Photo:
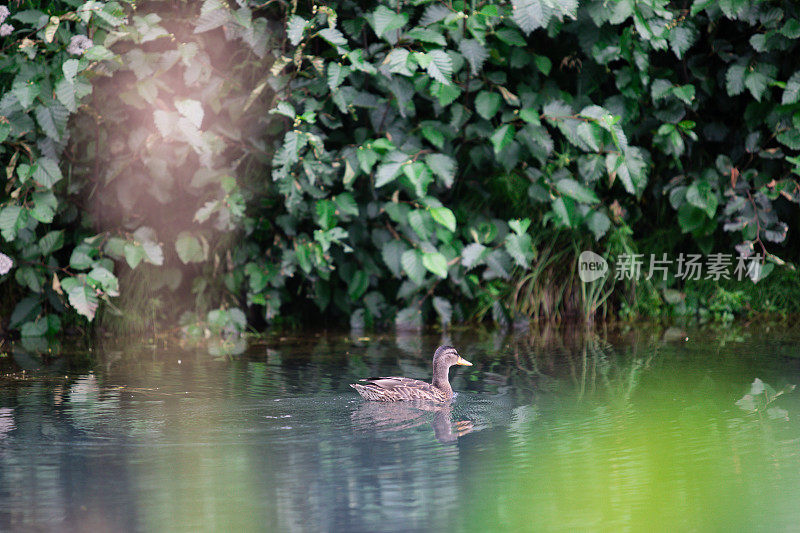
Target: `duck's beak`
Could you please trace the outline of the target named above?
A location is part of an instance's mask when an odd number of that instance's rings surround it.
[[[468,366],[472,366],[472,363],[466,360],[459,356],[459,357],[456,363],[458,365]]]

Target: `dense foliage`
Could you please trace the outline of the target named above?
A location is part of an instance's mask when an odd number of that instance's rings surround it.
[[[481,302],[489,302],[496,321],[566,307],[592,314],[607,295],[602,286],[571,290],[581,282],[562,273],[573,268],[571,246],[587,246],[587,234],[608,252],[636,252],[637,244],[652,251],[734,251],[746,257],[755,282],[783,261],[774,252],[787,237],[787,218],[796,216],[797,183],[794,177],[797,129],[793,123],[800,87],[793,50],[800,27],[795,4],[767,2],[587,2],[526,0],[509,2],[398,4],[390,1],[366,8],[350,1],[293,13],[286,22],[291,49],[282,59],[291,73],[288,87],[274,112],[290,117],[292,125],[273,161],[273,178],[284,197],[286,211],[275,228],[285,237],[265,254],[283,265],[268,280],[289,278],[295,265],[303,272],[306,293],[324,310],[331,300],[356,322],[382,320],[397,309],[396,322],[418,324],[429,304],[444,322],[481,313]],[[674,277],[642,294],[657,307],[664,294],[685,311]]]
[[[8,328],[19,329],[24,337],[33,339],[58,332],[61,327],[60,315],[68,305],[89,318],[93,317],[99,301],[120,294],[113,261],[99,254],[99,238],[89,238],[81,226],[82,213],[68,200],[74,186],[62,156],[70,139],[69,118],[92,91],[88,73],[96,63],[112,58],[113,54],[101,44],[94,44],[88,36],[107,34],[125,21],[125,14],[117,3],[88,2],[73,10],[60,9],[47,13],[34,9],[16,9],[0,6],[2,55],[0,65],[3,93],[0,102],[0,136],[5,177],[0,214],[0,234],[2,238],[4,311],[14,311],[5,317]]]
[[[136,6],[93,1],[85,2],[44,3],[36,9],[10,9],[8,19],[18,26],[5,38],[2,68],[4,89],[1,105],[7,185],[0,217],[5,265],[14,260],[10,273],[3,277],[6,328],[19,330],[28,346],[44,346],[36,340],[61,330],[61,318],[69,308],[92,321],[102,300],[105,313],[126,314],[126,325],[138,331],[165,318],[164,308],[194,291],[197,309],[213,310],[206,324],[215,332],[244,330],[245,318],[241,309],[219,308],[221,291],[208,285],[227,269],[225,244],[244,212],[244,202],[234,166],[241,171],[250,161],[236,147],[258,120],[240,120],[254,102],[252,82],[268,73],[250,64],[263,64],[270,32],[266,19],[252,20],[245,6],[235,12],[218,3],[153,2]],[[250,151],[265,149],[263,138],[254,140]],[[227,52],[233,51],[238,64],[231,68]],[[214,292],[213,302],[207,300],[208,292]]]
[[[0,266],[14,264],[2,278],[5,324],[29,340],[56,333],[71,309],[91,320],[104,300],[104,317],[117,308],[151,325],[188,308],[181,320],[189,333],[240,331],[247,321],[257,326],[294,316],[348,317],[353,326],[388,324],[415,328],[437,316],[441,324],[491,315],[499,323],[539,316],[594,315],[612,304],[622,314],[706,311],[724,316],[747,307],[769,309],[750,288],[715,279],[696,290],[672,274],[665,280],[578,280],[574,261],[581,249],[593,249],[612,259],[622,253],[735,253],[743,257],[755,282],[782,264],[781,279],[795,286],[796,241],[789,231],[797,219],[800,130],[799,8],[794,3],[735,0],[712,2],[530,0],[463,2],[226,3],[209,0],[201,2],[62,2],[10,7],[0,28],[1,132],[6,184],[0,200]]]

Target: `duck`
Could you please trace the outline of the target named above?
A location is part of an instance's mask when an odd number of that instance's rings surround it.
[[[449,368],[455,365],[472,366],[472,363],[462,358],[454,347],[442,345],[438,347],[434,353],[433,360],[433,378],[431,383],[404,377],[380,377],[360,379],[360,383],[350,384],[364,399],[371,401],[391,402],[420,400],[438,402],[447,402],[453,399],[453,391],[449,382]]]

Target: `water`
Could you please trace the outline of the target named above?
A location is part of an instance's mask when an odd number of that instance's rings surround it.
[[[363,336],[328,333],[273,338],[234,358],[215,357],[202,350],[97,346],[87,364],[69,363],[66,356],[43,362],[17,352],[0,360],[0,531],[388,531],[607,530],[780,531],[797,529],[800,511],[800,391],[785,394],[769,405],[783,410],[750,414],[736,405],[757,377],[777,389],[800,380],[800,331],[771,331],[767,329],[655,330],[650,328],[622,334],[585,335],[577,331],[456,332],[449,336]],[[450,370],[457,397],[451,406],[443,408],[366,403],[347,385],[358,378],[380,374],[428,378],[432,351],[440,342],[452,343],[475,366]]]

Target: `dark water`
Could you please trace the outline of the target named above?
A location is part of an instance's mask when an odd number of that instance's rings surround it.
[[[14,351],[0,361],[6,374],[0,384],[0,531],[476,531],[571,530],[776,531],[797,530],[800,516],[800,391],[787,393],[752,414],[736,405],[757,378],[777,389],[800,380],[800,332],[737,328],[683,331],[646,329],[626,333],[585,335],[579,331],[456,332],[449,336],[368,336],[327,333],[270,339],[233,358],[216,357],[203,350],[97,346],[83,369],[61,357],[43,361]],[[359,377],[383,374],[428,378],[432,350],[440,343],[453,343],[475,366],[450,371],[457,398],[444,409],[366,403],[347,385]]]

